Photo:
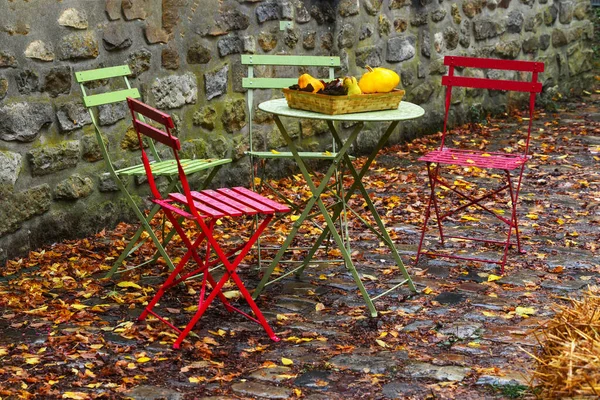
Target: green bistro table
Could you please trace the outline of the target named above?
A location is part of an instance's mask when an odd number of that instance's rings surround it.
[[[300,272],[306,266],[325,238],[330,232],[342,254],[345,263],[366,303],[372,317],[377,316],[377,311],[373,304],[374,300],[405,284],[415,293],[416,289],[381,219],[362,182],[363,178],[379,151],[385,144],[400,121],[415,119],[425,115],[422,107],[403,100],[397,109],[337,115],[331,115],[289,108],[285,98],[266,101],[258,105],[259,109],[271,114],[303,175],[313,195],[301,215],[294,223],[291,231],[267,270],[254,293],[255,298],[259,295],[265,286],[289,275],[292,271],[270,281],[271,275],[296,235],[300,227],[309,214],[313,206],[317,204],[326,222],[326,226],[304,260],[303,265],[295,270]],[[351,258],[350,253],[344,244],[334,224],[342,213],[343,205],[339,203],[329,212],[321,198],[336,167],[343,162],[355,180],[342,199],[346,203],[357,189],[366,203],[377,227],[366,224],[389,248],[403,276],[404,280],[376,296],[371,297],[365,288]],[[299,155],[299,151],[281,121],[281,117],[325,120],[339,148],[338,153],[318,186],[313,181],[304,161]],[[359,172],[355,169],[347,152],[358,136],[365,122],[386,122],[391,123]],[[359,122],[345,141],[343,141],[334,125],[335,121],[352,121]]]

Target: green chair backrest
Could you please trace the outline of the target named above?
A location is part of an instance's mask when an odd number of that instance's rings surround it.
[[[119,66],[109,67],[91,70],[75,72],[76,81],[80,84],[84,106],[88,109],[96,134],[97,140],[102,154],[110,172],[114,173],[115,171],[101,133],[95,114],[93,110],[98,107],[104,105],[122,102],[126,104],[127,97],[129,97],[137,99],[141,97],[137,88],[132,88],[127,76],[131,75],[131,71],[128,65],[121,65]],[[96,81],[123,78],[123,89],[113,90],[102,93],[87,95],[85,84]],[[152,140],[147,140],[150,150],[156,161],[160,161],[160,158]]]
[[[328,77],[324,78],[313,75],[316,78],[334,80],[334,69],[340,66],[340,58],[336,56],[314,56],[292,55],[242,55],[241,60],[243,65],[248,65],[247,77],[242,79],[242,87],[247,89],[247,99],[249,114],[249,129],[250,151],[253,151],[253,130],[252,126],[253,114],[253,89],[282,89],[298,83],[298,71],[294,68],[289,68],[291,74],[296,74],[295,76],[286,78],[276,77],[254,77],[254,66],[278,66],[301,67],[328,67]]]

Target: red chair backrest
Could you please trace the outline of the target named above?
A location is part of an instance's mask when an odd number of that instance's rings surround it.
[[[535,96],[542,91],[542,84],[537,81],[539,73],[544,71],[544,63],[540,62],[483,58],[456,56],[446,56],[443,63],[449,67],[448,74],[442,77],[442,85],[446,86],[445,109],[444,125],[442,137],[442,141],[440,149],[444,147],[448,116],[451,100],[452,87],[461,87],[478,88],[494,90],[526,92],[530,93],[529,110],[529,125],[525,150],[525,154],[528,154],[528,149],[534,109],[535,103]],[[531,81],[523,81],[457,76],[454,73],[456,67],[461,68],[470,68],[504,70],[531,73]]]
[[[178,167],[179,177],[183,191],[188,201],[191,213],[199,219],[199,215],[195,207],[187,179],[179,158],[178,153],[181,147],[179,139],[171,134],[171,129],[175,127],[171,116],[140,101],[132,98],[127,98],[127,102],[131,112],[134,129],[136,130],[142,155],[142,160],[151,190],[156,199],[161,199],[162,197],[156,186],[152,171],[150,162],[145,151],[142,139],[142,134],[171,148],[172,150]],[[164,126],[164,130],[158,129],[139,119],[138,114],[143,116]]]

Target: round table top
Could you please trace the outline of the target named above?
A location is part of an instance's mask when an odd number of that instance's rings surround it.
[[[315,119],[337,121],[354,121],[377,122],[385,122],[407,120],[418,118],[424,115],[424,108],[406,101],[401,101],[399,107],[393,110],[372,111],[337,115],[331,115],[309,111],[295,109],[288,107],[285,97],[266,101],[259,104],[258,108],[263,111],[282,116],[311,119]]]

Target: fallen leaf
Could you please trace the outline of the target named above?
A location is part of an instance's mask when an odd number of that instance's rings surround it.
[[[526,316],[533,315],[536,313],[536,309],[535,309],[532,307],[523,307],[519,306],[515,308],[515,313],[521,316]]]
[[[281,361],[284,366],[288,366],[293,364],[293,360],[283,357],[282,356]]]
[[[117,284],[117,286],[125,288],[129,288],[129,287],[137,289],[141,289],[141,286],[133,282],[127,281],[122,281]]]
[[[498,280],[502,278],[502,276],[498,276],[493,274],[489,274],[491,275],[488,275],[488,279],[487,280],[488,282],[492,282]]]

